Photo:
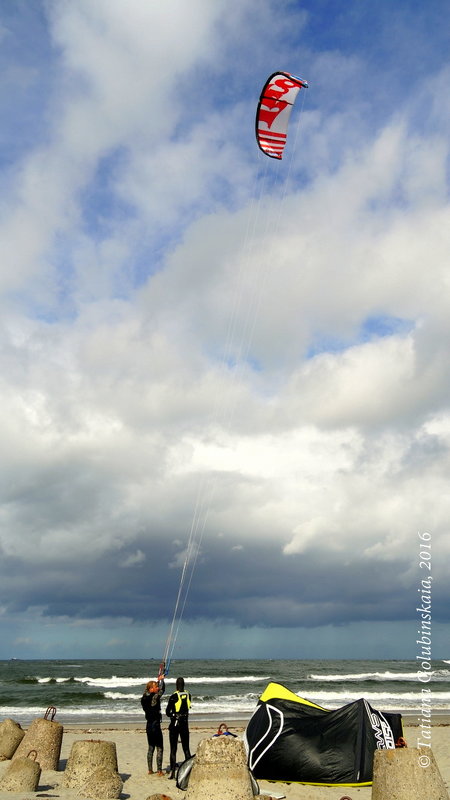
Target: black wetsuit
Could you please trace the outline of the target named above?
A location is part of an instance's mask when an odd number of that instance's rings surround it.
[[[171,777],[174,777],[176,766],[176,756],[178,740],[180,739],[185,758],[186,759],[191,757],[189,746],[189,734],[188,717],[191,700],[191,694],[185,691],[178,691],[171,695],[167,706],[166,713],[170,718],[169,731],[170,753],[170,763]]]
[[[154,749],[156,748],[157,772],[162,771],[163,746],[163,736],[161,728],[161,722],[162,718],[161,711],[161,698],[165,690],[164,680],[160,680],[159,687],[157,692],[145,692],[141,699],[141,704],[145,713],[146,721],[146,730],[148,745],[147,761],[149,772],[152,772],[152,765]]]

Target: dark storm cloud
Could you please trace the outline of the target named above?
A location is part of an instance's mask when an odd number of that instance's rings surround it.
[[[243,627],[300,627],[312,628],[323,625],[340,625],[353,622],[403,620],[410,619],[416,599],[417,584],[414,578],[404,583],[408,565],[406,559],[388,563],[374,559],[369,562],[354,552],[350,559],[335,554],[325,560],[323,552],[312,549],[301,555],[286,556],[273,544],[260,544],[253,548],[231,549],[240,546],[230,536],[204,543],[193,577],[184,613],[184,621],[221,620]],[[168,567],[174,552],[174,545],[151,545],[143,538],[134,542],[146,559],[137,566],[125,568],[118,562],[118,553],[104,553],[100,559],[91,559],[88,552],[66,563],[62,554],[58,561],[26,572],[18,559],[5,559],[1,578],[5,600],[10,595],[14,600],[5,603],[12,612],[25,611],[30,607],[42,607],[44,616],[86,619],[105,617],[125,617],[135,622],[170,620],[179,586],[180,570]],[[436,615],[448,599],[442,590],[436,598]],[[120,562],[127,555],[121,551]]]

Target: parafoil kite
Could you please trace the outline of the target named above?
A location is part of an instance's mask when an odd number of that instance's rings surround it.
[[[327,710],[308,700],[299,696],[280,684],[269,683],[259,700],[257,707],[247,726],[245,736],[248,752],[248,764],[255,778],[269,781],[296,782],[315,785],[354,786],[367,786],[373,781],[373,759],[375,750],[394,750],[398,739],[404,735],[401,714],[381,712],[372,708],[363,697],[335,710]]]
[[[290,115],[298,93],[301,88],[308,88],[307,82],[286,72],[275,72],[267,80],[261,93],[257,109],[255,126],[257,143],[260,149],[271,158],[282,159],[284,149],[287,137],[287,132]]]

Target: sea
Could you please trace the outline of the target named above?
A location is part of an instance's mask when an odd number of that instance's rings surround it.
[[[431,689],[431,707],[434,715],[450,715],[450,661],[433,661],[425,684],[418,676],[417,666],[414,661],[290,660],[173,660],[166,681],[166,696],[174,691],[176,678],[182,675],[192,696],[191,722],[215,722],[247,721],[253,714],[260,696],[269,682],[277,682],[299,695],[327,709],[335,709],[363,696],[376,710],[399,712],[417,717],[422,706],[422,691]],[[146,682],[157,675],[159,662],[142,660],[25,660],[0,661],[0,719],[9,718],[26,725],[52,708],[48,716],[63,724],[126,724],[143,722],[140,700]]]

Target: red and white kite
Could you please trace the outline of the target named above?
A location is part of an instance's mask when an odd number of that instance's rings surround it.
[[[257,109],[255,126],[257,143],[261,150],[271,158],[282,159],[284,149],[287,137],[287,132],[290,115],[298,93],[301,88],[308,88],[307,82],[286,72],[275,72],[268,78],[261,93]]]

